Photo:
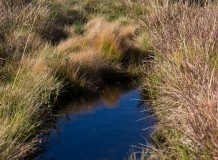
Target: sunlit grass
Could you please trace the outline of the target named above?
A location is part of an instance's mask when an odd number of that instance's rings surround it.
[[[156,145],[149,147],[146,158],[155,159],[216,159],[218,154],[217,141],[218,131],[216,127],[218,123],[217,118],[217,74],[217,55],[218,51],[217,40],[218,36],[217,31],[217,11],[218,7],[216,3],[209,3],[204,6],[192,3],[192,5],[178,2],[166,5],[154,4],[155,6],[148,16],[143,20],[147,28],[148,34],[151,38],[152,46],[156,51],[156,55],[153,68],[150,73],[146,75],[144,83],[144,91],[149,94],[153,108],[158,118],[159,122],[156,127],[157,131],[154,135]]]
[[[40,1],[31,0],[27,1],[9,1],[3,0],[0,3],[0,93],[0,136],[1,140],[0,145],[0,155],[1,159],[22,159],[34,153],[40,140],[38,136],[39,130],[45,120],[50,118],[53,105],[66,90],[75,96],[96,92],[104,86],[108,81],[112,82],[117,80],[121,77],[127,79],[127,75],[131,75],[132,70],[128,70],[128,65],[137,66],[140,62],[140,57],[144,57],[144,52],[140,49],[136,31],[137,26],[133,26],[128,19],[120,18],[128,11],[120,5],[122,3],[103,2],[108,7],[102,8],[96,1],[92,1],[97,5],[96,12],[92,12],[90,0],[80,3],[67,0],[63,1],[55,0],[49,2],[44,0]],[[96,16],[97,14],[106,16],[106,18],[92,18],[92,15]],[[127,58],[131,56],[131,61]],[[112,10],[108,12],[109,7]],[[119,18],[119,20],[110,21]],[[115,8],[116,12],[112,12]]]
[[[52,105],[65,88],[73,95],[98,92],[106,83],[115,81],[119,79],[128,79],[126,75],[142,75],[142,92],[146,94],[145,97],[149,97],[153,109],[159,121],[153,137],[154,143],[143,150],[142,159],[216,159],[218,154],[217,107],[217,79],[218,70],[217,66],[218,37],[217,2],[208,0],[190,1],[149,0],[145,2],[137,0],[108,0],[104,1],[98,0],[64,0],[40,1],[30,0],[26,1],[1,0],[0,5],[0,117],[0,158],[5,159],[17,159],[33,153],[39,140],[37,136],[38,129],[47,115],[51,112]],[[113,104],[116,97],[105,95],[107,102]],[[137,158],[133,154],[132,159]]]
[[[55,101],[55,97],[59,94],[58,92],[62,85],[53,77],[49,73],[43,72],[38,72],[34,70],[34,63],[27,66],[22,66],[18,76],[15,83],[15,76],[12,77],[9,82],[2,82],[0,86],[0,93],[1,97],[0,102],[0,123],[1,121],[0,128],[1,128],[0,135],[1,140],[0,147],[0,156],[2,159],[19,158],[32,153],[36,148],[34,147],[38,140],[36,136],[37,129],[41,124],[45,118],[42,114],[49,114],[51,110],[51,99]],[[17,72],[17,70],[13,68],[12,72]],[[16,73],[12,74],[16,76]]]

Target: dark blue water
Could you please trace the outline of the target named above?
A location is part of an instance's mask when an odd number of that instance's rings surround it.
[[[140,146],[139,143],[146,143],[146,138],[148,141],[152,129],[144,130],[142,129],[150,127],[154,124],[154,120],[152,117],[144,120],[138,120],[148,116],[150,114],[142,111],[149,107],[145,105],[140,105],[140,97],[137,89],[133,89],[129,91],[111,90],[108,92],[102,93],[102,95],[99,99],[92,102],[80,104],[72,104],[65,109],[59,112],[60,116],[57,120],[56,129],[50,130],[50,137],[46,145],[44,152],[36,159],[41,160],[41,159],[50,160],[119,160],[126,159],[130,153],[131,148],[134,146]]]

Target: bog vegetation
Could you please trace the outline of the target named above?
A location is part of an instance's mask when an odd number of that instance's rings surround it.
[[[37,149],[37,144],[40,140],[39,133],[44,131],[42,124],[52,116],[52,109],[62,96],[67,93],[71,94],[71,99],[90,93],[96,93],[108,83],[114,83],[121,80],[129,80],[136,77],[140,80],[141,89],[146,101],[149,101],[158,120],[153,137],[154,141],[151,145],[144,148],[142,152],[142,159],[217,159],[218,151],[218,62],[217,56],[218,48],[218,5],[216,1],[208,0],[149,0],[145,1],[133,0],[106,1],[96,0],[53,0],[49,1],[43,0],[1,0],[0,5],[0,137],[0,159],[21,159],[34,153]],[[135,158],[134,153],[130,158]]]

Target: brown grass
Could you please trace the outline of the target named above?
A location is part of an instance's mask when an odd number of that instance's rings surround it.
[[[32,154],[36,149],[36,145],[39,139],[36,133],[39,126],[41,125],[45,117],[41,115],[49,114],[50,110],[51,103],[50,102],[52,94],[59,90],[61,85],[57,80],[48,73],[42,72],[34,72],[34,68],[33,70],[34,63],[24,63],[28,65],[22,67],[14,85],[13,85],[15,78],[16,71],[10,71],[11,77],[11,82],[1,83],[0,88],[0,93],[1,97],[0,102],[0,122],[1,120],[0,129],[0,136],[1,140],[0,145],[0,155],[1,159],[19,159],[28,155]],[[11,66],[6,68],[11,68],[14,70]]]
[[[137,42],[135,41],[136,39],[136,31],[137,27],[138,26],[134,27],[131,25],[121,25],[123,24],[119,22],[119,20],[114,23],[110,23],[104,19],[102,18],[96,18],[92,20],[86,25],[86,28],[89,28],[86,35],[88,38],[88,42],[91,46],[97,50],[100,50],[107,57],[113,60],[118,61],[123,61],[121,60],[125,58],[123,57],[129,56],[133,54],[137,54],[138,53],[134,53],[128,52],[130,48],[131,48],[135,49],[136,47]]]
[[[166,5],[155,4],[150,13],[144,20],[149,35],[152,39],[152,46],[157,50],[156,61],[154,64],[154,68],[145,82],[145,90],[149,88],[150,97],[153,99],[152,104],[159,120],[157,127],[157,135],[161,135],[156,146],[150,150],[150,159],[207,159],[217,159],[218,151],[218,132],[217,128],[218,122],[218,111],[217,113],[218,99],[217,95],[218,87],[217,81],[218,75],[217,61],[218,45],[218,5],[215,3],[210,3],[202,7],[197,5],[190,5],[177,2],[178,3]]]
[[[40,37],[39,32],[40,32],[49,26],[51,22],[51,18],[48,7],[44,5],[41,3],[36,3],[32,2],[28,3],[24,3],[15,1],[6,1],[4,0],[0,2],[0,16],[1,22],[0,27],[1,43],[2,47],[1,52],[1,57],[7,58],[10,57],[18,57],[22,53],[24,49],[24,46],[28,41],[26,53],[28,50],[28,53],[32,51],[37,49],[43,41]]]
[[[135,32],[136,28],[129,25],[122,25],[119,21],[113,22],[109,22],[102,18],[96,18],[91,20],[85,25],[86,31],[83,35],[78,35],[68,39],[60,43],[54,51],[55,55],[57,61],[51,61],[51,65],[58,73],[62,77],[77,86],[79,84],[83,88],[95,90],[102,86],[105,82],[105,77],[106,77],[112,80],[112,77],[115,77],[123,72],[127,72],[125,67],[129,59],[126,57],[132,57],[131,61],[134,61],[134,58],[139,57],[138,55],[142,55],[145,53],[137,47],[137,36]],[[54,57],[53,53],[50,57]],[[139,52],[132,52],[136,50]]]
[[[123,80],[129,80],[128,66],[131,65],[137,66],[141,61],[141,57],[144,57],[144,52],[140,49],[138,39],[137,28],[123,19],[111,22],[103,18],[96,18],[86,23],[87,18],[73,6],[71,1],[67,0],[62,1],[58,0],[47,1],[43,0],[38,1],[34,0],[2,0],[0,3],[0,95],[0,155],[1,159],[22,159],[31,154],[36,150],[36,145],[39,141],[38,132],[43,123],[44,119],[49,119],[51,115],[51,109],[58,96],[63,93],[63,89],[70,89],[72,95],[81,96],[84,92],[92,91],[92,93],[98,91],[109,81],[115,82],[121,78]],[[114,7],[119,11],[121,7],[120,2],[118,9],[115,5],[108,1],[107,3]],[[77,24],[78,26],[78,33],[72,31]],[[81,34],[80,26],[84,24],[84,30]]]

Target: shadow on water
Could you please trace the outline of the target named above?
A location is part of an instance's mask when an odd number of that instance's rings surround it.
[[[144,130],[142,129],[151,127],[155,122],[154,118],[148,118],[144,120],[143,117],[148,117],[151,113],[141,111],[146,110],[148,106],[141,103],[138,90],[133,85],[124,85],[120,84],[113,87],[109,86],[104,88],[103,90],[99,92],[98,96],[92,96],[92,98],[82,98],[65,106],[58,107],[59,109],[56,114],[58,115],[53,126],[50,130],[47,142],[43,146],[43,152],[35,159],[39,160],[43,159],[58,160],[112,160],[118,160],[125,159],[130,152],[131,147],[136,146],[144,142],[149,139],[152,129]],[[143,120],[137,121],[142,118]]]

